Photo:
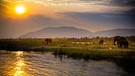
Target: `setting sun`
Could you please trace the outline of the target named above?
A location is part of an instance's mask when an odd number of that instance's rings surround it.
[[[26,10],[26,8],[24,6],[20,5],[16,6],[15,9],[16,13],[20,14],[24,14]]]

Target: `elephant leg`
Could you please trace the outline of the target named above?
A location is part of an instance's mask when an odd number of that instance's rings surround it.
[[[124,48],[128,48],[128,42],[125,42],[124,47]]]
[[[120,47],[122,47],[122,44],[120,44]]]
[[[120,47],[119,43],[118,45],[117,43],[118,47]]]
[[[126,42],[126,48],[128,48],[128,42]]]
[[[128,49],[128,44],[127,47]]]
[[[120,47],[120,43],[118,42],[117,41],[117,46]]]
[[[128,46],[124,45],[124,49],[125,48]]]
[[[128,45],[125,45],[125,48],[128,48]]]
[[[124,48],[128,48],[128,46],[126,45],[124,45]]]

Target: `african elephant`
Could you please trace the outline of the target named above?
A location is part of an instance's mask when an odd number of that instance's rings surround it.
[[[114,45],[116,45],[116,41],[119,48],[120,47],[128,48],[128,42],[126,38],[121,36],[115,36],[114,39]]]
[[[103,45],[104,44],[104,40],[100,40],[99,43],[101,45]]]
[[[52,39],[48,38],[46,38],[45,41],[47,44],[47,46],[49,42],[50,44],[52,41]]]

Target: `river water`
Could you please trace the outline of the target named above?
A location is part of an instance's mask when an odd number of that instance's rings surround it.
[[[81,60],[76,60],[69,58],[64,58],[62,59],[58,57],[56,57],[50,52],[32,52],[17,51],[13,52],[9,51],[2,51],[1,49],[0,54],[0,76],[125,76],[126,74],[126,73],[122,68],[118,66],[114,63],[109,61],[95,61],[91,60],[87,61]]]

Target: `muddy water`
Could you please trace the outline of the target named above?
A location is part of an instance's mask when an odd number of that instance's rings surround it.
[[[0,76],[122,76],[126,74],[126,72],[122,70],[122,68],[118,66],[114,63],[109,61],[92,61],[94,60],[87,61],[81,60],[77,60],[66,58],[61,59],[57,57],[55,57],[51,52],[45,53],[47,52],[29,52],[17,51],[15,52],[3,51],[1,49],[0,54]]]

